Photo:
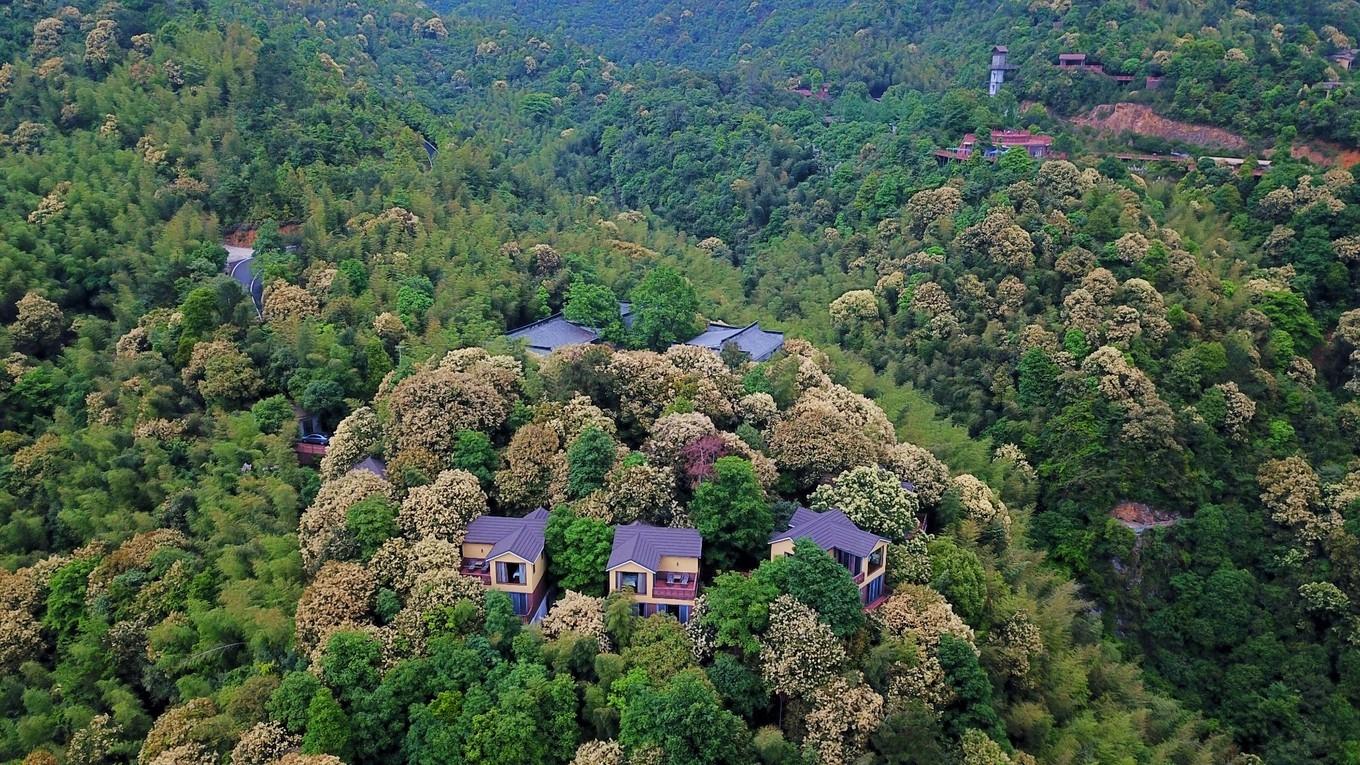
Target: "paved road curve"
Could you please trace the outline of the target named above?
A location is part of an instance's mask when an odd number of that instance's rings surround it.
[[[228,256],[224,272],[233,278],[252,299],[258,314],[262,313],[262,305],[263,287],[254,256],[253,248],[235,246],[223,244]]]

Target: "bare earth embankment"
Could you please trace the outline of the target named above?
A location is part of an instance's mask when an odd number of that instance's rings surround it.
[[[1127,132],[1188,143],[1211,149],[1240,153],[1247,152],[1248,142],[1242,136],[1222,128],[1179,121],[1162,116],[1145,104],[1120,103],[1097,106],[1086,114],[1070,119],[1072,124],[1091,128],[1100,132],[1115,135]],[[1319,165],[1349,167],[1360,164],[1360,149],[1319,140],[1312,140],[1294,145],[1291,154],[1297,158],[1305,157]]]

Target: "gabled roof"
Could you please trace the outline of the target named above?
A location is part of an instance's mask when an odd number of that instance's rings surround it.
[[[386,466],[384,461],[373,456],[369,456],[353,466],[349,472],[362,471],[367,471],[381,478],[386,478]]]
[[[769,540],[772,544],[779,541],[794,540],[807,537],[824,550],[836,549],[862,557],[867,556],[881,543],[890,540],[860,529],[839,510],[828,510],[820,513],[801,506],[793,513],[788,530],[772,534]]]
[[[695,529],[659,527],[636,523],[616,526],[612,550],[607,566],[608,571],[631,561],[655,573],[659,570],[661,558],[665,556],[696,558],[702,555],[702,538]]]
[[[569,345],[595,343],[598,339],[598,335],[595,331],[575,324],[566,319],[559,313],[512,331],[506,335],[507,339],[524,341],[528,350],[535,353],[548,354],[557,348]]]
[[[599,330],[568,321],[560,312],[551,316],[518,328],[506,334],[508,340],[525,342],[527,350],[535,354],[546,355],[561,347],[571,345],[596,343],[600,338]],[[720,351],[730,341],[756,361],[765,361],[783,346],[784,338],[783,333],[760,329],[758,322],[739,327],[712,321],[704,332],[685,343]],[[619,302],[620,320],[626,328],[632,329],[635,318],[631,303]]]
[[[704,332],[690,340],[685,344],[720,351],[731,342],[755,361],[765,361],[784,346],[784,333],[765,330],[760,327],[758,322],[741,327],[737,327],[717,322],[710,322]]]
[[[470,523],[464,541],[468,543],[493,545],[485,559],[494,559],[506,554],[512,554],[526,561],[534,562],[544,549],[544,532],[548,517],[547,510],[540,508],[522,517],[479,516]]]
[[[600,337],[598,329],[588,327],[569,321],[560,312],[548,317],[518,328],[506,334],[506,338],[513,341],[522,340],[530,352],[546,355],[561,347],[571,345],[596,343]],[[631,328],[634,320],[631,304],[627,302],[619,302],[620,319],[626,328]]]

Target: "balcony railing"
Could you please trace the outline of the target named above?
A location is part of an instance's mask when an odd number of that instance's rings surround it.
[[[666,572],[660,572],[654,577],[652,593],[652,597],[668,599],[693,600],[697,593],[698,577],[696,573],[684,573],[678,574]]]
[[[865,578],[865,574],[862,572],[853,575],[853,580],[856,585],[862,584]]]

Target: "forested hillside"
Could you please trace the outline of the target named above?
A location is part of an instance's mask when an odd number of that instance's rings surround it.
[[[623,763],[1349,763],[1360,745],[1360,173],[1289,159],[1290,131],[1355,143],[1352,73],[1333,91],[1312,89],[1330,54],[1360,36],[1354,3],[1315,6],[922,4],[458,4],[444,17],[419,2],[26,2],[0,7],[0,762],[35,764]],[[1230,126],[1277,153],[1260,174],[1203,161],[1130,167],[1112,157],[1118,144],[1069,130],[1059,115],[1107,98],[1110,85],[1048,63],[1070,47],[1168,83],[1145,99],[1173,116]],[[701,532],[700,596],[686,616],[638,615],[606,569],[617,525],[638,522]],[[461,545],[476,518],[520,518],[545,507],[547,618],[525,625],[508,596],[483,587]],[[803,540],[771,561],[769,540],[802,506],[833,510],[887,543],[887,594],[868,612],[847,566]],[[932,149],[1006,127],[1053,131],[1068,159],[1037,162],[1023,151],[942,165]],[[766,362],[679,345],[710,321],[755,321],[787,332],[784,350]],[[537,356],[501,338],[505,330],[560,312],[611,341]],[[1023,67],[998,99],[985,97],[985,54],[1004,37]],[[260,304],[228,271],[225,241],[251,246]],[[301,422],[332,436],[319,462],[295,448]],[[789,92],[789,77],[832,85],[825,100]]]
[[[1273,146],[1282,128],[1353,145],[1360,141],[1360,100],[1354,74],[1327,59],[1330,54],[1360,46],[1360,6],[1352,0],[1330,3],[1043,2],[886,2],[879,0],[802,0],[798,2],[684,2],[677,0],[648,0],[624,5],[596,0],[485,2],[478,0],[436,0],[439,7],[489,20],[512,20],[531,28],[555,28],[625,63],[660,61],[774,83],[828,84],[834,93],[861,85],[876,96],[895,85],[934,90],[984,87],[993,44],[1009,46],[1014,96],[1021,101],[1036,101],[1065,116],[1129,97],[1155,105],[1173,117],[1229,127],[1264,147]],[[1083,53],[1104,66],[1104,73],[1058,69],[1059,53]],[[1156,91],[1141,88],[1147,75],[1165,78]],[[1134,84],[1119,84],[1108,75],[1132,75]],[[1334,91],[1323,83],[1341,83]]]

